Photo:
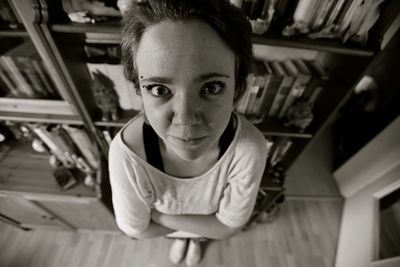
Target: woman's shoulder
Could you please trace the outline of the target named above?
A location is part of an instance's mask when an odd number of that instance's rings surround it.
[[[114,150],[120,151],[124,148],[140,157],[144,159],[145,158],[145,154],[143,142],[143,128],[144,118],[141,114],[136,116],[124,125],[124,126],[118,133],[113,140],[111,144],[110,150],[114,147]]]
[[[250,142],[256,146],[258,146],[262,144],[265,145],[265,138],[263,134],[256,126],[241,115],[238,115],[239,120],[240,122],[239,124],[240,138],[239,138],[241,142],[245,142],[246,144]]]

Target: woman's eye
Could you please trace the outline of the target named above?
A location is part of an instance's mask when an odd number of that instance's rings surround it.
[[[211,82],[204,85],[201,91],[201,94],[207,96],[214,96],[220,94],[225,88],[225,83],[221,82]]]
[[[168,96],[171,92],[167,87],[160,85],[145,85],[147,86],[142,86],[147,90],[155,97],[164,97]]]

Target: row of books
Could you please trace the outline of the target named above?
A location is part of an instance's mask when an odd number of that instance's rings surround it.
[[[236,111],[247,116],[252,118],[256,123],[261,121],[266,117],[278,118],[280,119],[284,118],[289,108],[300,98],[311,103],[315,102],[324,87],[326,82],[330,77],[323,68],[315,62],[301,59],[289,59],[282,61],[273,61],[257,59],[252,64],[251,71],[247,79],[247,88],[244,94],[237,104]]]
[[[22,23],[22,21],[21,20],[8,1],[9,0],[2,0],[0,3],[0,25],[5,25],[8,27],[12,28],[16,28],[21,27]]]
[[[27,123],[24,127],[28,127],[31,132],[33,132],[35,137],[42,141],[47,152],[55,157],[58,161],[59,165],[69,169],[76,168],[87,174],[92,174],[100,168],[99,152],[95,144],[90,139],[85,130],[78,127],[58,124],[57,125],[47,124]]]
[[[269,24],[273,28],[283,29],[282,34],[288,36],[299,34],[308,34],[312,38],[337,38],[346,41],[352,36],[352,41],[365,42],[367,37],[365,36],[376,20],[372,20],[372,17],[379,16],[379,4],[383,1],[341,0],[243,0],[231,0],[232,3],[240,7],[251,20],[255,20]]]
[[[30,40],[27,40],[5,51],[1,51],[0,60],[0,89],[1,95],[8,97],[25,98],[50,99],[61,99],[61,98],[48,72],[34,46]]]

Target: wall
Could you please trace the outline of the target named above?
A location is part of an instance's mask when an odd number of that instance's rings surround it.
[[[384,188],[391,185],[400,180],[400,115],[377,136],[340,168],[334,173],[339,189],[346,198],[344,204],[338,243],[335,267],[355,267],[380,266],[378,262],[372,263],[376,258],[376,245],[378,215],[377,202],[377,198],[373,195]],[[388,264],[400,264],[400,258],[392,262]],[[392,266],[390,265],[380,265],[383,266]]]

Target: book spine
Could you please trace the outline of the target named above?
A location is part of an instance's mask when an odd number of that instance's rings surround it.
[[[291,88],[294,81],[294,76],[290,76],[282,70],[281,69],[282,81],[275,96],[274,97],[271,107],[268,113],[268,117],[276,117],[279,115],[279,111],[281,108]],[[274,63],[282,69],[282,65],[281,62],[274,62]]]
[[[297,5],[293,18],[294,22],[301,22],[308,26],[310,26],[310,24],[318,7],[318,1],[316,0],[300,0]]]
[[[329,80],[329,76],[321,66],[312,61],[305,61],[305,63],[310,70],[312,74],[312,79],[308,86],[307,87],[303,95],[303,98],[307,101],[311,103],[314,103],[322,91],[325,87],[326,82]]]
[[[240,99],[238,101],[236,108],[236,110],[238,113],[245,114],[246,110],[246,107],[250,97],[251,86],[253,85],[255,78],[255,77],[254,73],[249,73],[249,74],[246,79],[247,80],[247,84],[246,89],[244,93]]]
[[[34,91],[27,82],[18,68],[11,57],[5,56],[1,56],[0,59],[5,67],[9,70],[17,87],[20,92],[27,97],[31,98],[35,98],[36,96],[35,92]]]
[[[256,115],[262,119],[267,115],[268,115],[268,111],[272,103],[274,97],[278,89],[283,77],[279,75],[273,73],[270,62],[266,61],[265,59],[264,64],[268,72],[266,81],[264,90],[260,100],[260,106],[257,111]]]
[[[99,152],[96,146],[94,145],[85,131],[81,129],[66,125],[62,125],[62,126],[68,133],[71,138],[77,146],[82,154],[90,165],[92,167],[95,169],[99,169],[100,165],[99,156]]]
[[[7,87],[12,96],[16,97],[20,97],[21,95],[19,91],[17,90],[16,85],[13,80],[9,77],[7,72],[4,70],[3,69],[1,63],[0,64],[0,78],[4,83]]]
[[[326,0],[321,6],[314,21],[313,22],[312,29],[315,31],[322,29],[327,18],[328,13],[331,11],[333,4],[337,1],[335,0]]]
[[[230,0],[231,3],[239,8],[242,8],[243,2],[243,0]]]
[[[358,6],[360,1],[363,1],[361,0],[350,0],[351,4],[343,15],[342,20],[340,23],[339,28],[339,32],[342,34],[344,34],[347,30],[350,25],[352,18],[353,14],[355,10]]]
[[[271,166],[275,166],[278,162],[281,162],[292,144],[292,141],[287,137],[279,137],[275,142],[273,149],[272,147],[272,152],[270,160],[270,164]]]
[[[263,104],[267,100],[265,99],[267,96],[268,86],[271,80],[271,74],[269,73],[265,73],[263,79],[263,83],[261,88],[260,86],[259,95],[257,96],[257,100],[254,106],[253,113],[255,116],[260,117],[261,113],[261,112],[265,111]]]
[[[296,100],[297,99],[301,97],[307,85],[310,81],[311,80],[311,76],[309,73],[305,73],[297,69],[295,65],[292,60],[288,60],[284,62],[284,66],[288,67],[289,68],[296,68],[296,70],[293,74],[294,76],[294,80],[289,92],[279,112],[278,118],[283,118],[286,114],[287,110],[291,107]]]
[[[21,72],[33,90],[34,90],[37,97],[49,98],[49,93],[45,89],[41,81],[33,67],[31,63],[31,59],[22,57],[15,57],[14,60],[16,64],[19,68]]]
[[[254,106],[256,105],[256,101],[258,94],[259,96],[260,87],[262,86],[263,78],[264,77],[258,76],[257,76],[254,81],[254,83],[251,89],[249,100],[247,104],[245,114],[249,115],[253,114]]]
[[[328,27],[335,24],[335,22],[343,6],[346,1],[347,0],[338,0],[336,4],[335,3],[333,9],[329,15],[329,16],[325,24],[326,27]]]
[[[47,146],[50,150],[52,154],[54,154],[59,161],[62,162],[63,166],[67,167],[71,165],[71,163],[69,160],[60,148],[58,143],[57,142],[46,128],[44,125],[39,125],[31,127],[32,129],[35,133]]]
[[[46,90],[52,98],[59,99],[61,99],[61,97],[57,90],[56,91],[55,86],[44,67],[42,64],[41,60],[32,59],[31,63],[33,68],[38,76],[38,78],[41,82]]]

